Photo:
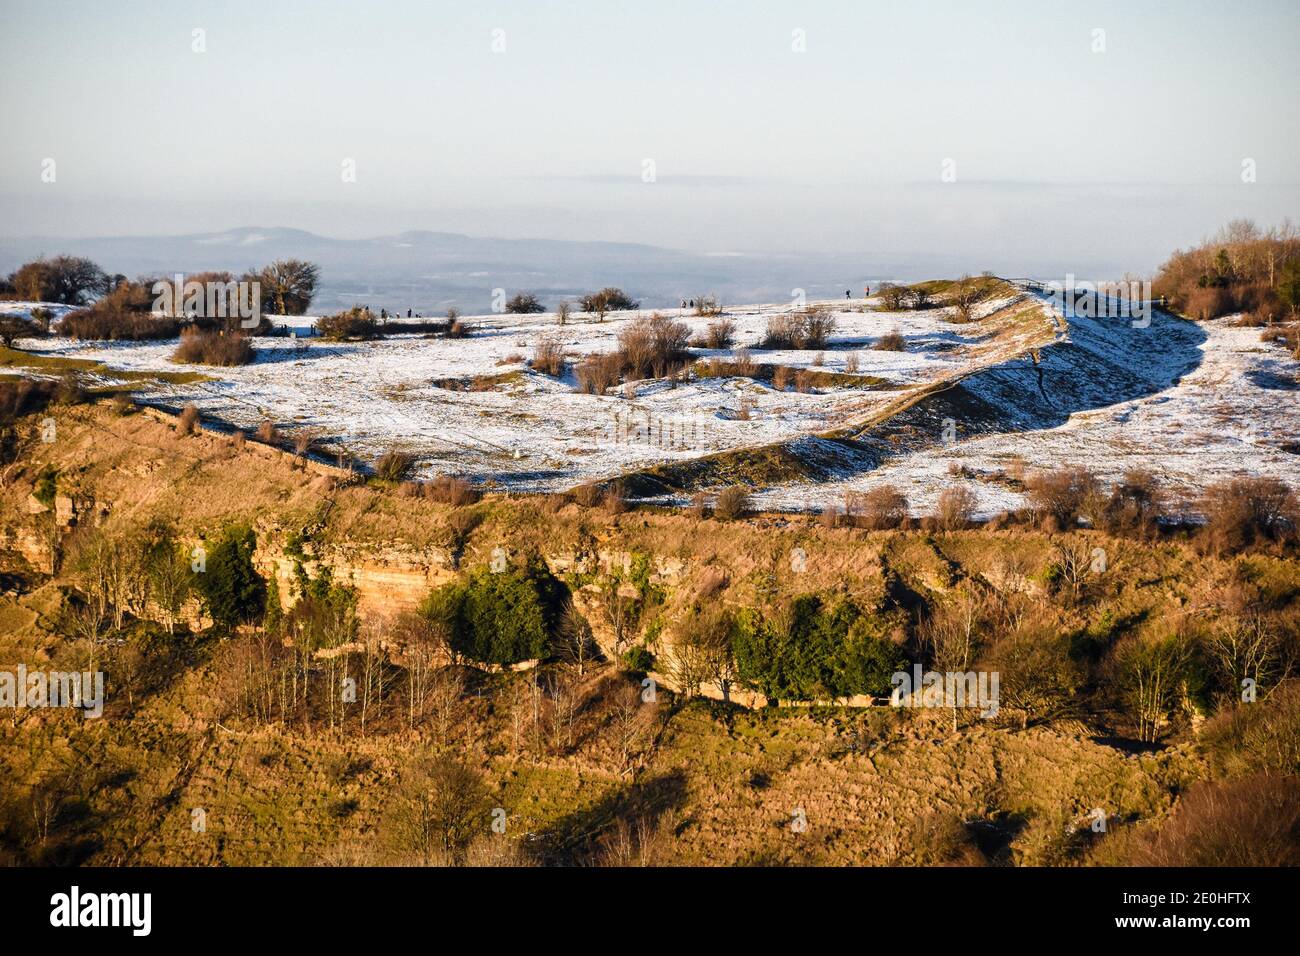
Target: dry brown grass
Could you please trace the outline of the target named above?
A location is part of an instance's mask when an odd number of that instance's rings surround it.
[[[423,485],[424,496],[430,500],[458,507],[473,504],[480,500],[481,494],[470,482],[462,478],[450,476],[438,476]]]
[[[1155,831],[1146,833],[1129,848],[1128,865],[1167,867],[1222,867],[1226,866],[1273,867],[1300,865],[1300,778],[1260,774],[1227,781],[1198,783],[1183,796],[1170,818]]]

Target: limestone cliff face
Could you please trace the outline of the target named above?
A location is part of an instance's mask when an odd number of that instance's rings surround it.
[[[359,612],[362,618],[388,616],[415,609],[430,589],[454,580],[457,575],[454,559],[448,549],[431,546],[421,549],[397,546],[362,549],[346,546],[318,548],[309,544],[304,547],[302,556],[286,553],[280,534],[260,530],[254,561],[261,573],[276,580],[283,605],[289,608],[298,598],[298,564],[312,578],[328,567],[334,581],[356,588]]]
[[[15,524],[8,524],[0,528],[0,551],[7,551],[18,555],[35,571],[45,574],[54,573],[54,553],[51,534],[43,534],[32,528]]]
[[[492,562],[493,554],[473,551],[458,558],[446,547],[430,546],[418,549],[397,545],[363,548],[350,546],[304,547],[305,559],[286,553],[278,533],[261,531],[254,560],[263,575],[275,577],[285,607],[291,606],[298,596],[297,563],[311,577],[327,566],[333,579],[356,589],[360,616],[388,616],[415,609],[430,590],[456,580],[467,569]],[[590,555],[565,552],[542,555],[554,575],[631,570],[633,556],[631,552],[602,550]],[[661,558],[655,562],[648,579],[654,584],[673,586],[685,579],[686,563],[674,558]],[[591,615],[593,627],[598,626],[594,609]]]

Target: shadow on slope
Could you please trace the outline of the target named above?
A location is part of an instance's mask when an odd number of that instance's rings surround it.
[[[874,470],[887,459],[913,453],[950,441],[999,433],[1044,430],[1064,425],[1072,414],[1102,408],[1153,395],[1172,386],[1200,365],[1206,334],[1200,325],[1154,309],[1148,326],[1135,329],[1127,318],[1072,317],[1064,334],[1040,348],[1029,348],[1006,360],[914,392],[864,422],[817,436],[806,436],[774,445],[729,451],[683,463],[662,466],[625,476],[625,487],[632,496],[647,497],[731,484],[759,486],[790,482],[841,479]]]

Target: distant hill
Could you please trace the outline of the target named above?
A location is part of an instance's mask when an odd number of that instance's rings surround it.
[[[410,307],[429,314],[454,306],[465,312],[488,312],[493,289],[535,291],[547,305],[607,285],[621,286],[648,307],[676,305],[682,299],[712,293],[732,302],[785,301],[796,287],[815,297],[841,296],[846,289],[860,296],[863,284],[884,277],[906,278],[943,272],[924,260],[869,261],[863,256],[763,256],[691,253],[632,243],[486,238],[421,230],[365,239],[336,239],[284,227],[243,227],[222,232],[185,235],[84,238],[0,238],[0,270],[8,271],[37,255],[67,253],[91,257],[106,270],[131,276],[226,269],[237,272],[281,257],[307,258],[322,266],[322,286],[312,311],[327,311],[360,303],[402,311]]]

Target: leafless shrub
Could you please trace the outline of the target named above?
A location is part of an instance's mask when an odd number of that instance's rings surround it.
[[[1095,526],[1110,533],[1145,537],[1154,534],[1158,528],[1158,520],[1164,507],[1165,496],[1155,476],[1149,472],[1135,469],[1125,473],[1123,477],[1113,488],[1109,499],[1102,508],[1096,509],[1088,516]]]
[[[696,316],[707,317],[722,315],[722,305],[716,296],[709,294],[695,298],[696,304],[695,312]]]
[[[906,287],[887,282],[881,284],[876,291],[881,307],[886,311],[900,311],[904,306],[904,297],[906,293]]]
[[[750,494],[748,489],[743,486],[735,485],[725,489],[718,495],[714,510],[715,516],[720,520],[735,520],[745,515],[750,508]]]
[[[772,384],[773,388],[779,391],[786,391],[790,385],[794,375],[793,371],[788,366],[777,366],[773,371]]]
[[[709,499],[707,493],[699,491],[692,496],[689,510],[692,516],[697,520],[702,520],[708,516],[709,512]]]
[[[200,419],[200,415],[197,407],[192,404],[187,404],[183,408],[178,418],[178,430],[181,435],[190,435],[196,433],[198,430]]]
[[[426,498],[441,503],[461,507],[476,503],[481,497],[480,492],[468,481],[462,478],[444,475],[435,477],[432,481],[426,483],[423,488]]]
[[[244,365],[253,361],[254,350],[248,337],[240,333],[223,331],[205,331],[191,326],[182,332],[179,345],[172,355],[173,361],[189,364],[202,364],[225,367]]]
[[[960,324],[966,324],[974,321],[974,305],[958,302],[953,304],[952,311],[948,317],[950,321]]]
[[[906,342],[902,334],[897,330],[891,330],[881,336],[871,347],[873,350],[902,352],[906,350]]]
[[[592,508],[599,504],[603,495],[603,491],[600,485],[595,483],[587,483],[576,487],[573,491],[574,499],[581,507]]]
[[[888,530],[897,528],[908,518],[909,506],[907,498],[893,486],[887,484],[874,487],[863,493],[851,493],[846,496],[846,512],[857,526],[870,530]]]
[[[87,393],[79,376],[74,372],[68,371],[61,376],[54,392],[54,403],[61,405],[78,405],[87,402]]]
[[[709,324],[705,341],[708,348],[722,350],[729,349],[734,339],[735,323],[729,319],[722,319]]]
[[[964,529],[970,526],[977,506],[977,498],[971,490],[963,485],[948,487],[940,494],[932,518],[938,530],[948,531]]]
[[[278,445],[281,440],[281,436],[275,424],[269,419],[264,419],[259,424],[254,437],[260,442],[270,445]]]
[[[618,336],[621,371],[632,378],[664,377],[683,365],[688,359],[689,329],[685,324],[669,319],[658,312],[649,317],[636,320],[620,331]]]
[[[535,294],[527,292],[518,292],[505,303],[505,312],[509,314],[539,314],[545,312],[545,308]]]
[[[296,455],[300,456],[307,456],[313,449],[320,436],[319,431],[312,429],[300,429],[293,433],[293,447]]]
[[[824,349],[836,326],[834,316],[826,309],[815,309],[807,313],[805,320],[805,334],[803,348],[810,349]]]
[[[621,482],[612,482],[604,491],[601,497],[601,502],[605,511],[612,515],[618,515],[627,511],[629,507],[624,495],[624,489]]]
[[[850,374],[858,374],[860,367],[860,355],[856,352],[852,352],[847,356],[845,364],[845,371]]]
[[[1074,527],[1085,510],[1097,511],[1096,506],[1086,509],[1085,505],[1092,505],[1099,499],[1098,481],[1091,472],[1082,467],[1063,467],[1051,472],[1038,472],[1026,478],[1026,488],[1029,505],[1040,519],[1051,518],[1056,527],[1065,528]]]
[[[1236,479],[1210,486],[1201,502],[1207,520],[1202,539],[1210,549],[1217,552],[1238,551],[1261,542],[1289,540],[1295,537],[1300,519],[1300,504],[1291,488],[1279,479],[1270,477]]]
[[[933,297],[927,289],[920,285],[908,287],[905,291],[902,298],[903,304],[906,308],[919,311],[929,309],[933,303]]]
[[[617,384],[621,377],[623,363],[619,353],[598,353],[586,357],[574,368],[579,391],[590,394],[600,395],[605,393],[607,389]]]
[[[810,370],[806,369],[798,369],[795,373],[794,381],[795,389],[801,393],[811,393],[813,389],[814,376]]]
[[[374,468],[376,477],[386,481],[397,482],[403,480],[414,464],[416,460],[414,455],[398,449],[390,449],[376,461]]]
[[[557,324],[565,326],[572,312],[572,305],[566,300],[561,300],[556,307],[556,312]]]
[[[801,347],[806,335],[805,318],[800,312],[771,315],[767,321],[766,332],[760,347],[766,349],[796,349]]]
[[[384,335],[377,318],[367,307],[355,306],[348,310],[319,318],[315,325],[316,334],[325,339],[336,341],[360,341],[380,338]]]
[[[628,311],[636,309],[639,303],[628,296],[620,287],[606,287],[597,292],[586,294],[580,297],[580,304],[582,311],[597,314],[602,322],[605,314],[610,311]]]
[[[973,321],[975,316],[975,307],[985,294],[985,286],[967,275],[963,277],[952,285],[948,297],[949,302],[953,308],[952,321],[967,323]]]
[[[454,318],[449,321],[445,335],[449,339],[459,339],[468,338],[471,334],[472,330],[468,324],[458,318]]]
[[[533,368],[543,373],[557,378],[562,376],[565,368],[564,348],[563,344],[557,337],[548,335],[540,339],[534,349]]]
[[[1154,833],[1136,843],[1127,863],[1142,866],[1213,867],[1235,866],[1290,867],[1300,865],[1300,779],[1259,774],[1233,780],[1200,782],[1186,792],[1167,821]]]

